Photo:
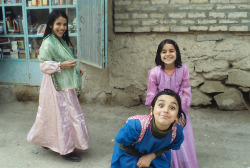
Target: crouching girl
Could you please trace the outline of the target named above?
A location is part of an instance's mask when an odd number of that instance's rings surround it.
[[[128,119],[126,124],[122,127],[118,133],[115,138],[116,142],[115,143],[113,154],[111,162],[111,168],[140,168],[144,167],[157,168],[171,168],[171,154],[170,150],[178,150],[180,147],[184,139],[183,128],[178,122],[179,120],[185,127],[185,114],[181,108],[181,101],[179,95],[173,91],[168,89],[166,89],[158,93],[154,98],[151,104],[151,114],[147,115],[143,115],[133,116]]]

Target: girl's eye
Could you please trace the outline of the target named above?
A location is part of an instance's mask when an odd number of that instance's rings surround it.
[[[173,107],[170,107],[171,110],[175,110],[177,108]]]
[[[162,104],[160,104],[159,107],[164,107],[164,105]]]

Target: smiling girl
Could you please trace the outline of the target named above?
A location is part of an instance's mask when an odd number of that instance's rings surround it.
[[[79,156],[75,154],[75,149],[85,150],[89,148],[89,144],[90,140],[88,131],[84,116],[81,109],[77,96],[76,91],[80,91],[81,85],[81,78],[82,72],[78,67],[71,49],[69,47],[70,44],[72,47],[68,33],[68,16],[62,11],[58,10],[54,10],[49,16],[42,44],[39,51],[40,70],[44,73],[40,89],[39,104],[37,115],[35,122],[28,135],[27,140],[31,143],[42,146],[47,149],[50,149],[60,154],[64,159],[76,162],[81,160]]]
[[[185,115],[181,108],[181,102],[180,97],[176,93],[171,90],[166,89],[156,95],[151,104],[151,115],[143,115],[130,117],[126,124],[122,127],[118,133],[115,138],[116,141],[111,162],[111,168],[140,168],[144,167],[157,168],[163,167],[166,168],[170,168],[171,160],[171,156],[163,152],[167,151],[171,149],[178,150],[180,146],[184,139],[182,126],[176,123],[183,115],[184,119],[184,126],[185,124]]]
[[[171,150],[172,160],[171,168],[198,168],[198,165],[196,155],[194,139],[192,126],[189,114],[188,115],[188,110],[190,107],[192,97],[191,94],[191,88],[189,80],[189,71],[188,67],[184,64],[182,64],[180,50],[176,42],[170,39],[167,39],[162,41],[159,45],[157,50],[155,59],[156,67],[152,68],[148,73],[148,85],[147,90],[146,105],[150,105],[153,99],[157,93],[165,89],[170,89],[178,93],[181,99],[182,109],[185,113],[187,118],[187,124],[183,131],[185,139],[181,146],[180,150],[176,151]]]

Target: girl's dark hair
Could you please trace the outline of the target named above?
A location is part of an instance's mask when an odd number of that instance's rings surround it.
[[[47,35],[52,34],[52,30],[55,20],[61,16],[62,17],[66,19],[67,21],[67,26],[68,24],[68,17],[64,11],[58,10],[53,10],[49,15],[48,20],[44,34],[43,38],[45,38]],[[68,46],[69,44],[73,47],[72,43],[71,42],[69,37],[68,28],[67,29],[64,33],[62,37],[64,41],[65,40],[67,44]],[[52,27],[52,28],[50,27],[51,25]]]
[[[165,66],[162,60],[161,59],[161,55],[160,55],[162,51],[163,46],[166,44],[172,44],[174,47],[176,51],[176,56],[175,67],[179,68],[180,67],[182,66],[181,55],[179,48],[176,42],[170,39],[166,39],[162,41],[158,46],[158,48],[156,54],[155,61],[156,65],[161,65],[161,68],[164,69],[165,69]]]
[[[156,102],[159,96],[164,95],[168,95],[173,97],[177,100],[179,108],[179,110],[177,116],[179,120],[181,117],[185,117],[184,118],[183,128],[186,124],[186,116],[182,109],[180,96],[176,93],[173,91],[169,89],[166,89],[160,92],[156,95],[151,103],[152,108],[154,109],[155,105]]]

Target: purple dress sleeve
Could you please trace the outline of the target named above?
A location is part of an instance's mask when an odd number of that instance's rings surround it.
[[[150,70],[148,73],[148,83],[146,96],[146,100],[145,105],[151,105],[151,103],[153,99],[159,91],[158,90],[157,75],[154,71]]]
[[[188,67],[183,65],[183,78],[182,83],[179,94],[181,98],[182,108],[182,109],[184,112],[188,111],[188,110],[190,107],[192,98],[191,91],[191,87],[189,79],[189,71]]]

